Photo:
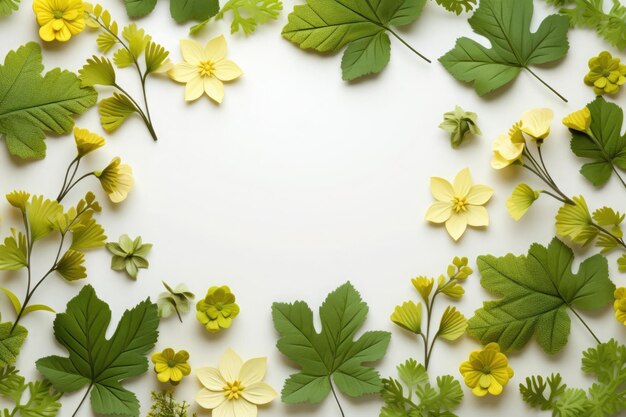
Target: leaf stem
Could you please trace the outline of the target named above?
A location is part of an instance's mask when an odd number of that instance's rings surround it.
[[[79,157],[77,156],[68,166],[66,171],[62,187],[57,197],[57,202],[61,202],[60,201],[61,196],[67,185],[68,180],[68,178],[71,184],[71,182],[78,168],[78,164],[76,167],[71,177],[69,176],[72,166],[75,164],[79,161]]]
[[[431,63],[431,60],[426,57],[419,52],[415,49],[403,39],[394,31],[390,28],[386,27],[384,28],[388,31],[401,42],[413,52],[428,63]]]
[[[93,383],[91,383],[86,391],[84,395],[73,414],[72,413],[72,417],[76,417],[77,414],[79,410],[85,401],[93,386]]]
[[[526,67],[522,67],[527,71],[555,94],[562,100],[567,103],[569,101],[568,100],[553,88],[542,79],[528,67],[524,66]]]
[[[601,341],[599,339],[587,324],[578,313],[577,311],[568,304],[567,304],[569,309],[573,312],[580,321],[590,333],[598,344],[601,344]]]
[[[58,197],[57,196],[57,201],[61,201],[79,182],[86,178],[90,176],[95,175],[94,172],[89,172],[80,177],[73,183],[69,185],[68,186],[64,192]]]
[[[329,378],[329,382],[332,393],[340,411],[342,417],[345,417],[345,414],[339,400],[335,390],[334,386],[330,377]]]
[[[614,239],[617,243],[625,249],[626,249],[626,242],[624,242],[623,238],[620,238],[603,227],[594,222],[589,223],[601,232],[608,236],[609,236]]]

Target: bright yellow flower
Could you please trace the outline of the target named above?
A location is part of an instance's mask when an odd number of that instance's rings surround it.
[[[507,357],[501,352],[498,343],[490,343],[482,350],[473,351],[470,355],[469,360],[462,363],[459,368],[460,373],[463,375],[465,383],[472,391],[474,395],[481,397],[487,394],[498,395],[502,392],[504,387],[514,375],[513,369],[509,366]]]
[[[434,279],[425,277],[417,277],[411,280],[413,285],[418,292],[421,296],[424,301],[427,302],[429,296],[432,290],[434,283]]]
[[[553,119],[553,110],[546,108],[540,108],[527,111],[521,115],[521,130],[532,138],[532,139],[541,141],[547,137],[550,133],[551,126]]]
[[[82,157],[99,148],[105,145],[105,141],[103,137],[86,129],[75,127],[74,130],[74,135],[77,148],[78,156]]]
[[[541,190],[534,190],[526,184],[521,183],[516,186],[511,195],[506,201],[506,205],[509,213],[513,219],[517,221],[522,218],[532,205],[539,197],[541,193]]]
[[[176,352],[171,348],[167,348],[161,352],[157,352],[152,355],[151,360],[155,365],[153,370],[157,373],[157,377],[159,381],[164,383],[169,382],[174,385],[176,385],[181,381],[183,377],[189,375],[191,371],[191,367],[188,363],[189,355],[187,351],[183,350]]]
[[[491,165],[494,169],[502,169],[521,160],[523,151],[525,146],[525,141],[521,129],[521,123],[517,123],[512,126],[508,133],[500,135],[492,145],[493,157]]]
[[[204,47],[196,41],[186,39],[180,40],[180,44],[184,62],[176,65],[168,71],[169,77],[175,81],[186,84],[185,95],[185,101],[193,101],[197,99],[204,93],[218,103],[222,102],[224,95],[223,82],[234,80],[242,75],[241,69],[232,61],[225,59],[227,48],[224,36],[220,36],[209,41]]]
[[[590,110],[586,107],[582,108],[582,109],[570,114],[562,120],[563,124],[570,129],[582,132],[587,132],[589,129],[591,121],[591,115]]]
[[[127,195],[134,185],[134,180],[132,174],[132,169],[129,165],[121,164],[121,161],[119,157],[115,157],[107,167],[101,171],[95,171],[94,175],[99,179],[104,190],[107,194],[112,202],[118,203],[126,199]]]
[[[85,26],[84,6],[82,0],[34,0],[33,7],[37,21],[40,26],[39,34],[42,40],[49,42],[55,40],[63,42],[68,41],[72,35],[76,35],[83,31]]]
[[[196,401],[201,407],[212,410],[213,417],[257,417],[257,406],[267,404],[274,400],[278,395],[274,389],[266,383],[262,382],[265,377],[267,358],[255,358],[244,362],[233,350],[228,349],[221,358],[218,368],[205,367],[197,370],[197,377],[204,387],[196,396]]]
[[[617,320],[625,325],[626,325],[626,287],[620,287],[615,290],[614,295],[615,300],[614,305],[615,315]]]
[[[393,323],[413,333],[417,334],[421,334],[421,327],[422,307],[421,303],[414,303],[413,301],[403,302],[403,305],[396,306],[394,312],[390,318]]]
[[[488,226],[489,218],[486,208],[482,206],[487,203],[493,194],[493,189],[484,185],[473,185],[469,169],[465,168],[457,174],[452,184],[443,178],[431,177],[431,192],[436,201],[428,210],[425,217],[427,221],[435,223],[445,223],[446,228],[451,237],[456,241],[463,235],[468,226]]]

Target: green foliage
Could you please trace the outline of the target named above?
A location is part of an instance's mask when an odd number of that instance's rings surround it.
[[[618,176],[617,169],[626,170],[626,134],[621,134],[623,119],[623,111],[618,105],[608,102],[602,97],[598,97],[586,106],[591,114],[591,124],[588,132],[570,130],[573,136],[571,140],[571,149],[576,156],[592,160],[591,162],[585,163],[580,170],[581,174],[593,184],[597,186],[605,184],[614,172]]]
[[[476,92],[482,96],[507,84],[517,77],[522,69],[530,70],[529,66],[554,62],[564,57],[569,49],[569,44],[567,39],[568,23],[564,16],[552,15],[543,20],[535,33],[530,33],[530,26],[533,13],[533,0],[481,0],[479,7],[468,21],[474,32],[488,39],[492,45],[490,49],[471,39],[464,37],[458,39],[454,48],[439,59],[444,66],[454,77],[460,81],[473,83]]]
[[[55,310],[48,306],[40,304],[32,304],[23,309],[22,305],[18,297],[12,292],[6,288],[0,288],[8,297],[12,305],[17,316],[21,315],[24,316],[36,311],[47,311],[55,314]]]
[[[0,129],[0,134],[4,136],[9,152],[18,157],[24,159],[45,157],[46,147],[44,140],[47,132],[61,134],[70,132],[75,123],[71,116],[81,114],[96,103],[97,93],[91,88],[81,88],[79,80],[74,73],[56,68],[41,76],[43,69],[41,48],[36,42],[30,42],[8,53],[0,68]]]
[[[523,400],[532,407],[544,410],[551,410],[553,416],[566,417],[605,417],[616,416],[626,410],[626,346],[619,344],[613,339],[606,343],[598,344],[596,348],[591,348],[583,352],[582,369],[585,373],[594,376],[597,380],[586,393],[583,389],[570,388],[563,383],[560,374],[553,374],[544,380],[541,376],[534,376],[526,378],[526,384],[520,384],[520,390]]]
[[[167,318],[175,312],[182,324],[181,313],[187,313],[190,309],[191,301],[195,299],[195,295],[190,291],[185,284],[180,284],[175,287],[172,287],[163,281],[162,283],[166,290],[166,292],[159,294],[157,301],[158,310],[160,318]]]
[[[404,26],[414,21],[421,13],[426,0],[376,0],[374,6],[363,0],[307,0],[306,5],[297,5],[289,15],[287,25],[283,28],[282,36],[304,49],[313,49],[319,52],[336,52],[348,45],[342,60],[343,79],[352,80],[368,74],[380,72],[388,63],[390,55],[390,41],[387,31],[397,36],[390,26]]]
[[[467,12],[472,11],[476,4],[478,0],[436,0],[437,4],[443,7],[447,10],[456,14],[459,15],[463,12]]]
[[[143,17],[151,13],[156,5],[157,0],[124,0],[125,8],[126,6],[127,15],[132,18],[136,18]]]
[[[15,229],[11,229],[12,235],[5,238],[4,244],[0,245],[0,270],[18,270],[28,265],[27,257],[28,255],[28,248],[25,235],[21,232],[17,232]]]
[[[479,256],[477,263],[482,276],[481,285],[490,292],[501,296],[500,300],[487,302],[469,321],[468,333],[483,343],[497,342],[504,351],[520,349],[526,345],[534,333],[541,348],[548,353],[556,353],[566,345],[570,328],[570,319],[567,310],[582,309],[592,310],[602,308],[612,301],[615,287],[608,277],[608,267],[606,259],[600,255],[592,256],[581,263],[578,271],[575,275],[571,270],[574,257],[572,250],[555,237],[547,248],[536,243],[531,246],[527,256],[515,256],[511,254],[499,258],[491,255]]]
[[[23,327],[19,325],[14,326],[12,322],[2,322],[0,325],[0,368],[14,364],[22,346],[29,332]]]
[[[219,10],[219,0],[170,0],[170,14],[179,24],[190,20],[201,21],[205,20],[217,14]],[[128,17],[134,18],[143,17],[152,12],[156,5],[157,0],[124,0]]]
[[[142,238],[139,236],[133,240],[129,236],[124,234],[119,239],[119,243],[113,242],[106,243],[106,247],[112,254],[111,268],[116,271],[120,271],[124,270],[132,279],[137,279],[138,269],[144,269],[149,267],[149,263],[146,258],[153,245],[151,244],[142,242]]]
[[[92,58],[88,59],[86,64],[78,71],[80,80],[83,87],[99,85],[112,86],[116,84],[116,74],[111,61],[105,57],[98,57],[94,55]]]
[[[459,106],[455,106],[455,110],[444,113],[444,120],[438,127],[442,129],[450,134],[451,147],[457,149],[468,135],[481,135],[481,132],[477,124],[477,114],[473,112],[466,112]]]
[[[460,404],[463,398],[463,393],[460,383],[453,377],[449,375],[437,377],[436,386],[431,385],[427,372],[422,364],[418,364],[414,359],[410,359],[397,367],[400,380],[389,378],[383,380],[384,386],[382,393],[384,404],[380,413],[380,417],[442,416],[451,417],[456,417],[452,410]],[[417,399],[412,398],[414,392]]]
[[[99,111],[102,127],[108,132],[112,132],[119,128],[124,121],[131,115],[137,112],[137,109],[130,99],[130,98],[124,95],[114,92],[112,96],[101,100],[99,104]]]
[[[38,381],[26,383],[24,377],[20,376],[17,370],[13,367],[5,367],[0,372],[0,395],[14,404],[12,409],[5,408],[2,415],[6,417],[55,417],[61,407],[61,403],[58,401],[62,394],[54,389],[48,381]],[[29,393],[28,400],[23,404],[23,397],[27,389]]]
[[[361,364],[379,360],[385,355],[391,336],[388,332],[376,331],[365,332],[358,340],[354,341],[354,337],[365,322],[368,311],[367,305],[349,282],[330,293],[319,310],[322,327],[321,333],[316,332],[313,320],[313,312],[305,302],[299,301],[290,304],[282,303],[273,303],[272,312],[274,325],[280,335],[277,345],[278,349],[301,368],[301,372],[291,375],[284,385],[282,392],[282,400],[286,403],[319,403],[331,392],[331,379],[344,394],[354,397],[380,392],[383,387],[382,381],[377,371]]]
[[[184,401],[181,403],[176,402],[171,392],[167,391],[168,392],[152,392],[151,396],[152,400],[151,408],[146,417],[188,417],[188,411],[189,405]],[[191,417],[196,417],[196,413],[192,413]]]
[[[49,356],[38,360],[35,367],[51,382],[55,389],[61,392],[73,392],[88,386],[91,391],[91,402],[94,412],[103,414],[139,417],[139,403],[135,395],[123,387],[121,382],[126,379],[140,375],[148,369],[147,353],[151,351],[157,341],[159,320],[156,306],[147,299],[130,310],[125,311],[111,338],[107,340],[105,335],[111,319],[111,312],[107,304],[98,298],[93,288],[87,284],[68,304],[66,312],[58,314],[54,322],[54,333],[57,340],[69,353],[69,357]]]
[[[247,35],[252,34],[256,29],[258,25],[264,24],[271,20],[276,20],[283,8],[282,0],[229,0],[215,16],[215,20],[223,19],[225,13],[232,12],[231,35],[241,30]],[[190,28],[190,34],[195,34],[210,22],[210,18]]]
[[[620,272],[626,272],[626,254],[623,254],[618,260],[618,268]]]
[[[0,0],[0,17],[10,16],[13,12],[18,10],[19,6],[20,0]]]

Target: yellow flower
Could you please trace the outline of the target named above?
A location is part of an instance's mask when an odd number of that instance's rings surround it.
[[[473,185],[469,169],[465,168],[457,174],[452,184],[443,178],[431,177],[431,192],[436,201],[428,210],[425,217],[427,221],[435,223],[445,223],[446,228],[451,237],[456,241],[463,235],[468,226],[487,226],[489,222],[488,212],[483,205],[487,203],[493,194],[493,189],[484,185]]]
[[[615,315],[617,320],[625,325],[626,325],[626,287],[620,287],[615,290],[614,295],[615,300],[614,303]]]
[[[191,371],[191,367],[188,363],[189,355],[187,351],[183,350],[176,352],[171,348],[167,348],[161,352],[157,352],[152,355],[151,360],[155,365],[153,370],[157,373],[157,377],[159,381],[164,383],[169,382],[174,385],[176,385],[181,381],[183,377],[189,375]]]
[[[501,169],[522,160],[522,155],[525,145],[525,141],[521,129],[521,123],[517,123],[512,126],[508,133],[500,135],[492,145],[493,157],[491,165],[494,169]]]
[[[626,65],[621,64],[621,60],[617,57],[614,58],[609,51],[602,51],[597,57],[593,57],[589,60],[588,65],[590,70],[584,79],[585,84],[592,86],[596,95],[611,94],[617,93],[622,85],[626,84]]]
[[[82,0],[34,0],[33,7],[38,24],[40,25],[39,34],[42,40],[49,42],[55,40],[63,42],[68,41],[72,35],[76,35],[83,31],[85,26],[84,6]]]
[[[82,157],[99,148],[105,145],[105,141],[103,137],[86,129],[75,127],[74,130],[74,135],[78,153],[78,157]]]
[[[482,350],[476,350],[471,353],[468,361],[462,363],[459,368],[460,373],[462,374],[466,385],[471,388],[474,395],[481,397],[487,394],[498,395],[502,392],[504,387],[514,374],[513,369],[509,366],[507,357],[501,352],[498,343],[490,343]]]
[[[412,300],[404,303],[400,306],[396,306],[394,312],[390,318],[393,323],[413,333],[417,334],[421,334],[421,324],[422,308],[421,303],[414,303]]]
[[[180,40],[181,51],[185,62],[176,65],[168,71],[169,77],[175,81],[186,84],[185,95],[185,101],[193,101],[197,99],[204,93],[218,103],[222,102],[224,95],[223,82],[234,80],[242,75],[241,69],[232,61],[225,59],[227,48],[224,36],[220,36],[209,41],[204,47],[196,41],[186,39]]]
[[[208,291],[204,299],[200,300],[196,305],[196,316],[199,322],[203,324],[207,330],[214,333],[231,326],[233,319],[237,317],[240,311],[239,306],[235,303],[236,299],[228,286],[220,286],[222,287],[212,286]]]
[[[511,195],[506,201],[506,205],[509,213],[513,219],[517,221],[522,218],[532,205],[539,197],[541,193],[541,190],[534,190],[526,184],[521,183],[516,186]]]
[[[434,283],[434,279],[425,277],[417,277],[411,280],[413,285],[418,292],[421,296],[426,303],[430,294],[432,290]]]
[[[132,169],[129,165],[121,164],[121,161],[119,157],[115,157],[107,167],[101,171],[95,171],[94,175],[99,179],[104,190],[108,195],[111,201],[115,203],[119,203],[125,199],[135,183],[132,174]]]
[[[539,108],[527,111],[521,115],[521,130],[535,140],[541,141],[549,135],[553,118],[553,110],[546,108]]]
[[[196,395],[196,401],[201,407],[212,410],[213,417],[257,417],[257,406],[267,404],[274,400],[277,396],[276,391],[266,383],[262,382],[265,377],[267,358],[255,358],[244,362],[233,350],[228,349],[222,357],[217,368],[206,367],[197,370],[197,376],[204,388]]]
[[[23,191],[19,191],[15,190],[5,196],[10,205],[21,210],[23,212],[25,212],[30,198],[30,193]]]
[[[582,108],[582,109],[570,114],[562,120],[563,124],[570,129],[583,132],[587,132],[589,129],[591,121],[591,115],[590,110],[586,107]]]

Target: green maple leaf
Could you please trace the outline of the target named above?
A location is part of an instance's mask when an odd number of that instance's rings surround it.
[[[288,24],[283,28],[282,36],[304,49],[313,49],[320,52],[336,52],[348,45],[342,60],[343,79],[350,80],[372,73],[378,73],[388,64],[390,57],[390,41],[387,31],[403,42],[390,27],[407,25],[416,19],[421,13],[427,0],[307,0],[306,5],[296,5],[288,17]]]
[[[473,83],[476,92],[482,96],[503,86],[515,79],[524,68],[565,101],[563,97],[545,83],[530,69],[531,65],[544,64],[556,61],[564,57],[569,49],[569,44],[567,39],[568,23],[566,16],[552,15],[543,20],[536,33],[531,33],[530,26],[533,14],[533,0],[481,0],[479,8],[468,21],[474,32],[488,39],[491,43],[490,49],[471,39],[464,37],[458,39],[454,48],[439,59],[446,69],[458,80]]]
[[[273,303],[272,312],[274,324],[280,335],[277,346],[280,351],[302,368],[301,372],[291,375],[284,385],[282,392],[282,400],[287,403],[319,403],[331,392],[331,378],[340,390],[347,395],[354,397],[381,392],[383,384],[378,372],[371,368],[363,366],[362,363],[377,361],[383,357],[390,341],[390,332],[372,331],[364,333],[358,340],[354,341],[355,336],[365,321],[368,311],[367,304],[361,300],[360,295],[349,282],[329,294],[319,310],[322,327],[321,334],[316,331],[313,322],[313,312],[305,302],[299,301],[290,304],[282,303]]]
[[[534,333],[541,348],[548,353],[557,353],[567,342],[570,326],[570,319],[567,310],[576,308],[585,309],[597,309],[602,308],[612,301],[615,287],[608,277],[608,265],[606,259],[601,255],[592,256],[581,263],[578,271],[575,275],[571,270],[574,257],[572,250],[555,237],[547,248],[536,243],[531,246],[527,256],[515,256],[511,254],[499,258],[489,255],[479,257],[477,263],[482,276],[481,285],[490,292],[503,296],[498,300],[485,303],[469,321],[468,333],[483,343],[497,342],[504,351],[520,349],[526,345]]]
[[[107,304],[98,298],[93,288],[87,285],[68,303],[66,313],[58,314],[54,322],[54,334],[59,343],[69,351],[69,357],[51,356],[40,359],[36,362],[36,367],[43,376],[51,382],[55,389],[63,393],[76,391],[87,386],[91,393],[91,402],[93,410],[100,414],[139,417],[139,403],[135,395],[121,386],[121,381],[144,373],[149,367],[145,356],[155,345],[158,334],[157,328],[159,323],[156,305],[147,300],[140,303],[132,309],[125,311],[112,337],[107,340],[105,335],[111,319],[111,312]]]
[[[74,124],[73,115],[81,114],[97,102],[97,92],[91,88],[81,88],[80,82],[77,76],[71,72],[56,68],[41,76],[43,69],[41,49],[37,43],[30,42],[8,53],[0,68],[0,134],[4,135],[6,143],[10,153],[23,159],[45,157],[46,147],[44,140],[46,132],[61,134],[70,132]]]
[[[616,104],[607,102],[604,98],[600,97],[587,105],[591,115],[591,124],[588,132],[571,131],[573,135],[570,145],[573,153],[579,157],[593,160],[583,165],[580,171],[583,176],[596,186],[605,184],[614,172],[619,177],[616,169],[626,170],[626,134],[621,134],[623,119],[623,110]]]

